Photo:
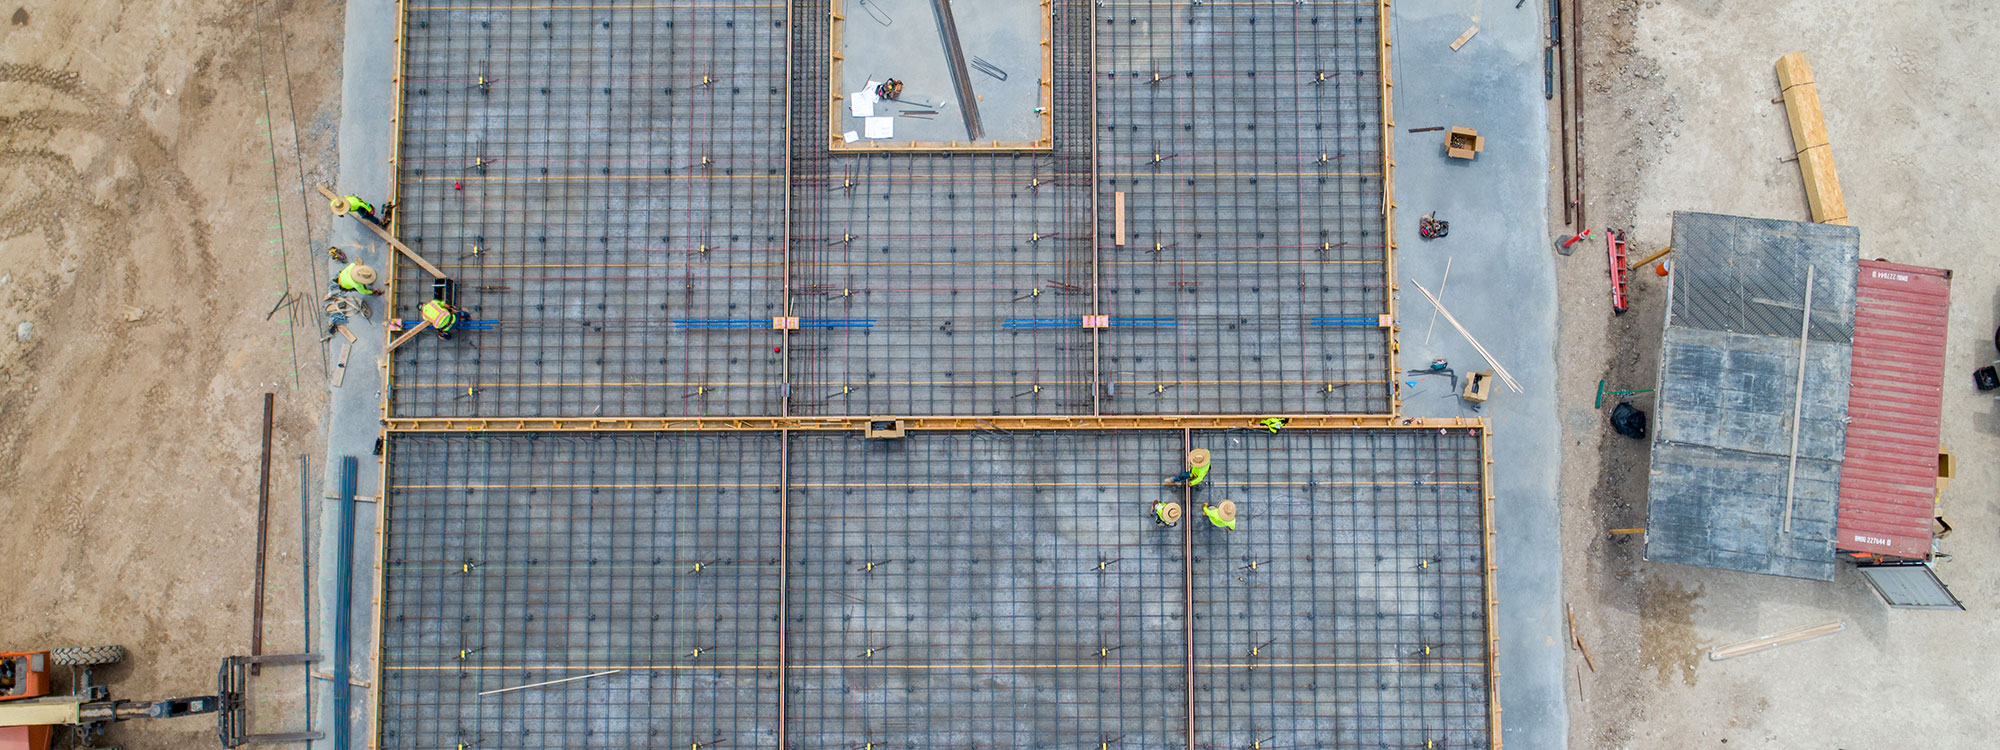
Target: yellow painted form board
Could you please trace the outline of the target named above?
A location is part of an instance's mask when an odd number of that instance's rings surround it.
[[[1844,198],[1836,172],[1814,77],[1803,52],[1794,52],[1781,57],[1776,64],[1776,70],[1812,218],[1815,222],[1844,225],[1848,224]]]

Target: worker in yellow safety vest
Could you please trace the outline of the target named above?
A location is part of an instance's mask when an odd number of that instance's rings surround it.
[[[1155,502],[1152,507],[1155,520],[1158,525],[1169,527],[1175,527],[1183,514],[1179,502]]]
[[[1203,513],[1214,526],[1232,531],[1236,529],[1236,506],[1234,502],[1229,500],[1224,500],[1218,505],[1202,504]]]
[[[382,216],[378,218],[373,211],[373,206],[355,195],[346,195],[332,199],[329,206],[336,216],[352,214],[386,229],[393,215],[394,203],[384,203]]]
[[[460,310],[442,300],[434,299],[426,302],[419,310],[423,320],[431,325],[440,339],[449,339],[451,331],[458,321]]]
[[[1209,472],[1210,466],[1210,450],[1197,448],[1187,454],[1187,468],[1182,472],[1167,480],[1166,484],[1179,484],[1184,482],[1189,488],[1200,485],[1205,479]]]
[[[357,262],[346,265],[339,273],[337,277],[338,287],[343,290],[355,292],[366,295],[371,295],[379,292],[371,287],[377,278],[376,270],[371,267]]]

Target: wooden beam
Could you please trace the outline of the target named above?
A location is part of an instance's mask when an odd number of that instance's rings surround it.
[[[1774,633],[1711,650],[1709,659],[1719,661],[1768,650],[1782,646],[1831,635],[1845,629],[1842,622],[1833,622],[1820,625],[1796,628]]]
[[[429,320],[423,320],[391,342],[385,350],[385,353],[392,352],[414,336],[423,331],[431,327]]]
[[[1813,222],[1843,225],[1849,224],[1843,194],[1836,172],[1813,74],[1803,52],[1794,52],[1781,57],[1776,64],[1776,70]]]
[[[1475,24],[1468,28],[1450,44],[1450,49],[1455,52],[1463,46],[1474,36],[1480,31],[1479,25]]]
[[[344,375],[354,342],[350,340],[343,343],[331,380],[332,387],[339,388],[344,380]]]

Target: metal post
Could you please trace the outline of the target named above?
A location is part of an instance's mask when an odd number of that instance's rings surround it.
[[[262,438],[257,514],[255,571],[255,582],[253,590],[253,615],[250,654],[254,657],[263,653],[263,622],[265,598],[266,566],[274,405],[274,394],[267,392],[263,397]],[[253,662],[250,673],[257,676],[262,670]]]

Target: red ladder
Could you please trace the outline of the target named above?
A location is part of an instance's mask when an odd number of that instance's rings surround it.
[[[1624,313],[1627,309],[1627,296],[1629,269],[1627,265],[1628,246],[1622,231],[1607,229],[1607,250],[1609,262],[1612,307],[1615,313]]]

